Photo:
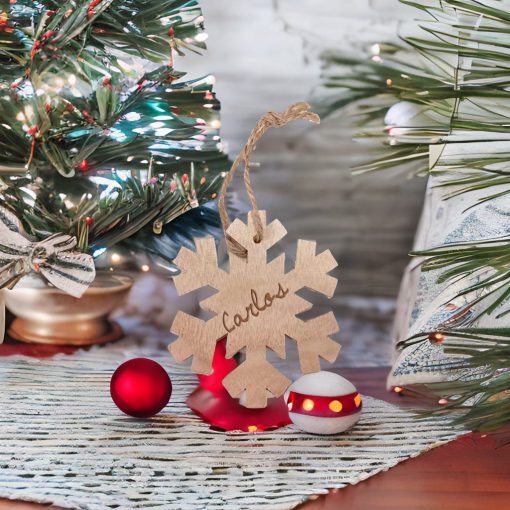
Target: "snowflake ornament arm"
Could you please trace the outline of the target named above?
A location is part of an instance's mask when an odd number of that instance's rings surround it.
[[[178,340],[171,344],[169,349],[176,362],[182,362],[193,355],[192,369],[197,373],[208,374],[211,370],[216,341],[225,335],[221,325],[216,318],[206,321],[196,318],[179,310],[173,322],[171,332],[179,336]],[[177,292],[181,295],[209,285],[218,289],[227,274],[218,267],[215,240],[211,237],[195,239],[196,253],[183,246],[174,262],[182,271],[174,280]],[[210,337],[217,338],[214,342],[209,341]]]
[[[330,362],[334,362],[340,352],[340,345],[332,340],[329,336],[339,331],[337,322],[334,313],[330,312],[304,322],[293,315],[286,334],[296,341],[302,374],[320,371],[320,356]],[[327,274],[337,267],[337,263],[329,250],[316,255],[316,241],[298,240],[295,265],[294,269],[286,275],[285,283],[294,294],[302,288],[308,288],[331,298],[337,286],[337,279]],[[306,300],[302,312],[310,309],[312,305]]]

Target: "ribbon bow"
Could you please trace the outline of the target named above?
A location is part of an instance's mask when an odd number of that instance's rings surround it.
[[[54,234],[43,240],[36,242],[32,241],[18,218],[5,208],[0,207],[0,289],[5,287],[11,288],[25,275],[33,271],[41,274],[48,282],[71,296],[79,298],[95,279],[95,270],[93,258],[89,255],[71,250],[77,245],[76,238],[62,233]],[[3,299],[0,299],[0,343],[3,335],[4,312]]]

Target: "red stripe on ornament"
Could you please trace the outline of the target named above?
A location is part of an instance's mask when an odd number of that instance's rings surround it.
[[[289,412],[319,417],[341,417],[350,415],[359,412],[362,407],[361,395],[357,392],[345,395],[337,396],[319,396],[302,394],[290,391],[287,401]]]

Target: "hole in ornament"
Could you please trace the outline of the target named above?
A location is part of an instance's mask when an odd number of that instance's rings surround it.
[[[253,241],[257,244],[259,244],[261,242],[261,238],[257,233],[255,236],[254,234]]]

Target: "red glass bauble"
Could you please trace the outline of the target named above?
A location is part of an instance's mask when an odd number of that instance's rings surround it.
[[[232,398],[224,388],[222,382],[225,377],[237,367],[237,361],[233,358],[226,358],[226,337],[217,342],[213,358],[211,374],[207,375],[199,375],[200,385],[187,399],[187,403],[190,409],[207,423],[214,427],[229,431],[236,430],[251,432],[261,432],[265,430],[282,427],[290,423],[287,405],[283,397],[269,399],[267,407],[263,409],[249,409],[241,405],[238,399]]]
[[[146,418],[156,415],[166,406],[171,396],[172,386],[169,376],[163,367],[155,361],[145,358],[136,358],[125,362],[116,369],[111,379],[110,387],[111,397],[119,409],[130,416],[141,418]]]
[[[213,358],[211,373],[207,375],[199,374],[198,377],[202,388],[213,391],[223,390],[223,384],[222,382],[225,377],[237,367],[237,361],[233,358],[226,358],[226,339],[224,338],[217,342]]]

